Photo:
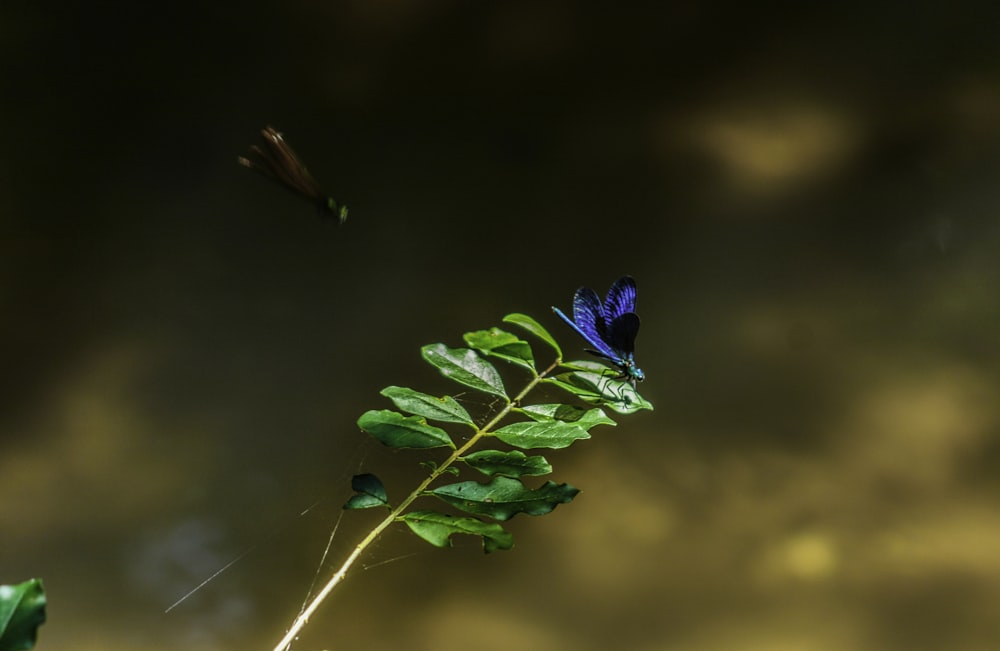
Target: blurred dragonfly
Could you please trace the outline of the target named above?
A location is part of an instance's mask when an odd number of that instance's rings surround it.
[[[239,164],[256,171],[279,183],[296,194],[308,200],[314,204],[321,215],[338,217],[341,224],[346,220],[348,212],[347,207],[337,202],[323,191],[294,151],[284,140],[281,133],[269,126],[261,130],[265,143],[264,148],[256,145],[251,146],[251,152],[258,157],[259,161],[241,156],[237,159]]]

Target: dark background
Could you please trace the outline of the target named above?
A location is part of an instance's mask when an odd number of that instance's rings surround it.
[[[583,344],[548,311],[584,283],[602,292],[624,272],[637,277],[642,326],[636,355],[648,378],[641,390],[657,406],[549,459],[581,496],[544,519],[513,519],[516,550],[484,557],[473,538],[441,551],[393,529],[364,561],[372,569],[355,573],[313,618],[297,648],[633,650],[984,650],[1000,648],[1000,572],[998,272],[1000,268],[1000,13],[995,2],[814,4],[796,8],[740,3],[636,3],[613,10],[595,2],[379,2],[2,4],[0,21],[0,581],[44,578],[51,603],[39,649],[270,649],[294,617],[312,582],[353,473],[374,470],[398,497],[416,483],[422,453],[389,452],[356,431],[361,412],[389,405],[377,392],[390,383],[438,393],[456,390],[419,359],[419,346],[497,324],[508,311],[538,317],[576,355]],[[277,126],[351,215],[345,226],[318,219],[308,205],[235,164],[266,123]],[[345,516],[320,579],[355,545],[377,514]],[[167,615],[166,607],[238,556],[240,561]],[[466,392],[468,409],[485,409],[489,400]]]

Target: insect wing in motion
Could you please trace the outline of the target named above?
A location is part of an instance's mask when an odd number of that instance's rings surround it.
[[[291,191],[314,203],[321,214],[338,217],[341,223],[345,221],[348,213],[347,207],[339,204],[331,197],[323,191],[294,151],[287,143],[280,132],[269,126],[261,131],[265,144],[263,148],[256,145],[251,146],[251,151],[260,160],[252,160],[247,157],[238,157],[239,164],[258,172],[279,183]]]

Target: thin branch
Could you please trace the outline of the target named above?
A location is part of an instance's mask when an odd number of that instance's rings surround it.
[[[358,544],[330,580],[294,621],[287,633],[272,651],[286,651],[313,614],[332,591],[345,577],[347,573],[361,555],[410,505],[414,501],[424,493],[428,486],[485,436],[519,404],[520,400],[539,384],[548,374],[560,365],[562,359],[557,359],[546,369],[527,384],[524,389],[491,420],[474,434],[466,443],[454,451],[441,465],[436,468]]]

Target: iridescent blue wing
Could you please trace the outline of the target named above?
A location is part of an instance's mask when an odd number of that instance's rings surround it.
[[[616,281],[610,288],[604,303],[604,309],[603,313],[609,325],[624,314],[635,312],[637,291],[634,279],[629,276],[624,276]]]
[[[628,275],[617,280],[612,286],[604,302],[592,289],[582,287],[575,293],[573,303],[574,321],[557,308],[551,308],[593,347],[590,352],[606,359],[616,366],[621,374],[618,379],[624,379],[634,387],[637,382],[644,380],[645,374],[635,365],[634,354],[635,341],[640,325],[640,318],[634,313],[636,298],[636,288],[634,280]]]
[[[612,360],[616,358],[615,352],[607,339],[607,320],[600,298],[594,290],[582,286],[574,295],[574,318],[579,330],[585,333],[585,338],[595,349],[598,353]]]
[[[597,354],[615,362],[618,357],[615,352],[605,340],[605,322],[602,304],[598,295],[592,289],[580,287],[574,295],[573,310],[575,320],[572,320],[556,307],[551,308],[559,316],[589,343]]]
[[[551,309],[592,346],[600,351],[598,354],[609,359],[614,360],[613,352],[601,339],[593,337],[592,334],[587,332],[580,328],[577,324],[558,308],[553,306]]]
[[[634,353],[635,347],[634,343],[640,326],[640,318],[633,312],[626,312],[608,324],[606,341],[617,354],[617,360],[624,360],[631,359]]]

